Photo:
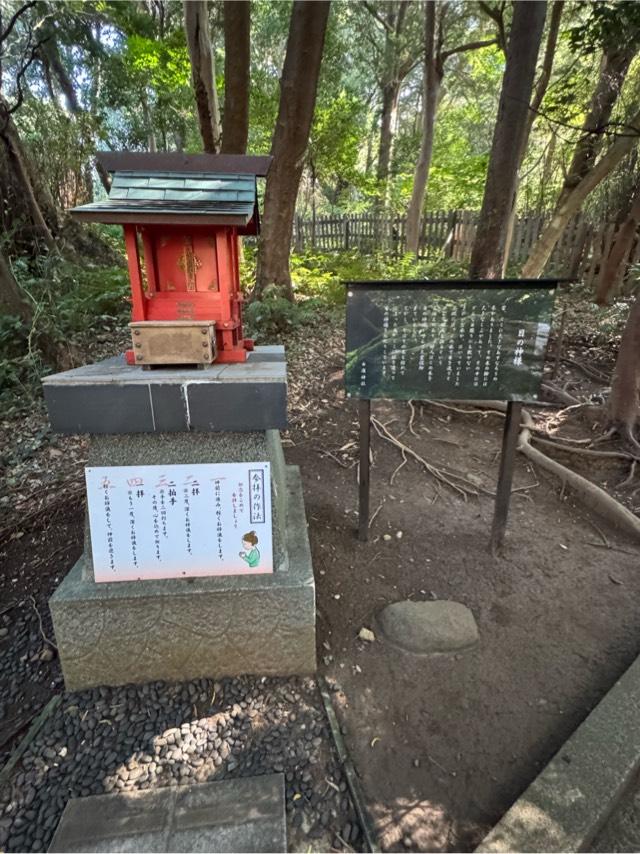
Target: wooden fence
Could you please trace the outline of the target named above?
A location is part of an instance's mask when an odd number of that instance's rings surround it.
[[[342,251],[357,250],[365,254],[384,251],[399,255],[404,254],[406,243],[406,217],[382,217],[371,213],[338,217],[321,217],[311,220],[297,216],[294,223],[293,243],[296,250]],[[615,223],[595,223],[579,213],[568,225],[555,247],[546,269],[546,274],[572,278],[580,278],[590,285],[594,283],[598,275],[602,258],[608,254],[615,232]],[[469,262],[479,214],[475,210],[429,211],[423,219],[418,255],[422,259],[450,258],[463,263]],[[519,217],[515,223],[508,264],[519,267],[523,264],[549,218],[549,214],[531,213]],[[640,263],[640,235],[637,235],[628,257],[624,276],[626,280],[633,265]]]

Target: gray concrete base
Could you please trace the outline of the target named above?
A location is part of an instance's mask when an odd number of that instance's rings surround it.
[[[207,365],[201,368],[167,366],[146,370],[139,365],[127,366],[124,354],[43,378],[44,395],[52,428],[55,432],[105,434],[199,431],[207,432],[230,431],[255,431],[286,428],[287,386],[284,348],[280,346],[262,346],[255,349],[244,363]]]
[[[589,850],[590,845],[619,802],[640,767],[640,658],[638,658],[579,727],[534,781],[477,848],[476,852],[575,852]]]
[[[67,804],[49,849],[50,852],[169,852],[286,852],[286,828],[283,774],[272,774],[263,776],[169,788],[139,791],[126,794],[111,794],[71,799]]]
[[[286,544],[289,571],[263,575],[231,576],[97,584],[83,575],[81,557],[49,601],[67,691],[102,685],[117,685],[159,680],[174,681],[242,674],[287,675],[315,672],[315,590],[299,469],[286,467],[287,500]]]

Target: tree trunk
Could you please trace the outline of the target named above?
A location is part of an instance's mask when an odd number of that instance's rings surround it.
[[[610,296],[624,273],[624,263],[628,256],[635,238],[640,220],[640,187],[637,187],[627,216],[618,231],[608,254],[601,267],[595,299],[597,304],[604,305],[610,301]]]
[[[515,0],[507,58],[481,212],[471,257],[470,278],[499,278],[502,272],[509,218],[514,204],[520,155],[527,128],[527,120],[539,48],[545,19],[546,3],[542,0]]]
[[[564,0],[556,0],[552,3],[551,16],[541,72],[535,87],[533,97],[528,114],[526,130],[522,140],[521,149],[519,155],[517,182],[505,240],[502,274],[504,278],[509,258],[516,217],[516,206],[521,169],[526,153],[527,146],[531,131],[550,81],[564,5]]]
[[[389,176],[393,149],[394,135],[397,116],[398,100],[402,81],[395,79],[390,81],[384,86],[382,94],[382,107],[377,172],[377,178],[385,188]]]
[[[36,193],[26,161],[26,156],[15,125],[11,116],[2,109],[4,102],[0,95],[0,137],[5,146],[7,157],[7,161],[11,170],[11,180],[20,198],[20,202],[25,208],[32,223],[35,236],[44,241],[51,251],[55,245],[53,236],[37,197]],[[55,215],[55,205],[51,199],[51,216]],[[57,216],[53,225],[57,227]]]
[[[49,37],[41,45],[40,50],[43,60],[49,74],[52,72],[63,94],[70,112],[77,115],[82,111],[71,79],[62,61],[60,54],[55,30],[51,24],[47,29]]]
[[[556,244],[570,219],[580,208],[587,197],[616,167],[638,142],[639,137],[629,133],[627,135],[617,137],[605,153],[591,168],[578,184],[562,192],[551,220],[540,236],[533,248],[522,270],[522,276],[526,278],[537,278],[542,274]],[[640,112],[638,112],[626,123],[631,127],[637,127],[640,123]]]
[[[634,40],[630,40],[623,49],[610,51],[604,55],[599,76],[590,104],[589,112],[583,124],[584,135],[578,141],[551,221],[534,246],[521,274],[536,277],[541,276],[554,247],[571,217],[579,208],[589,192],[603,180],[637,141],[637,137],[618,137],[596,165],[596,158],[603,144],[604,136],[603,131],[608,123],[619,95],[630,64],[636,51]],[[628,123],[634,128],[638,120],[637,116]],[[593,172],[597,177],[595,184],[591,178]]]
[[[249,123],[250,50],[250,24],[251,6],[250,2],[237,2],[237,0],[224,0],[225,81],[223,124],[222,153],[237,154],[246,154]]]
[[[100,161],[96,159],[95,162],[95,167],[103,187],[108,194],[111,188],[111,177],[108,171]]]
[[[147,135],[148,147],[148,151],[153,153],[157,152],[157,142],[154,129],[146,92],[142,89],[140,93],[140,101],[145,128]]]
[[[262,231],[254,298],[260,298],[267,286],[274,284],[283,287],[287,298],[294,299],[289,268],[289,256],[296,200],[313,117],[326,28],[330,5],[329,0],[295,0],[292,9],[286,53],[280,85],[280,104],[272,144],[273,161],[267,176]]]
[[[26,324],[31,322],[32,316],[32,312],[30,307],[26,301],[9,265],[2,251],[0,249],[0,310],[3,314],[7,314],[17,316]]]
[[[215,65],[209,32],[208,5],[207,0],[184,0],[183,6],[186,36],[192,71],[192,81],[196,102],[199,126],[205,152],[218,153],[221,134],[218,100],[215,82]]]
[[[426,4],[425,13],[425,57],[423,77],[423,113],[421,146],[415,172],[411,199],[407,214],[406,229],[406,251],[418,256],[421,219],[432,154],[436,113],[442,76],[441,70],[436,67],[435,37],[436,25],[436,4],[431,2]]]
[[[603,131],[609,122],[632,59],[637,51],[634,40],[631,40],[624,49],[612,51],[604,56],[598,81],[591,100],[589,111],[583,125],[584,134],[576,145],[572,159],[564,183],[562,193],[569,193],[591,169],[604,140]]]
[[[640,386],[640,299],[637,295],[630,309],[626,325],[621,340],[612,380],[611,396],[609,402],[609,416],[612,427],[616,428],[638,451],[640,447],[633,433],[637,421]]]

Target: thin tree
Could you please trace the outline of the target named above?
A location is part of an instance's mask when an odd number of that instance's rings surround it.
[[[199,127],[205,152],[218,153],[220,146],[221,132],[219,106],[215,80],[215,62],[209,32],[208,0],[184,0],[183,6],[186,37],[192,72],[192,82],[196,103]]]
[[[436,47],[436,2],[426,2],[425,7],[425,52],[423,76],[423,102],[421,146],[415,172],[412,193],[407,215],[406,228],[406,251],[418,255],[421,217],[431,161],[437,105],[444,69],[443,64],[438,62],[438,51]],[[440,40],[442,30],[440,26]],[[442,22],[442,10],[440,20]]]
[[[314,111],[325,36],[330,4],[329,0],[295,0],[292,8],[286,52],[280,84],[280,102],[271,148],[273,161],[267,176],[261,239],[254,298],[259,298],[270,284],[281,286],[287,298],[294,300],[289,265],[289,256],[296,202]]]
[[[600,270],[595,298],[597,304],[604,305],[609,302],[612,294],[624,271],[626,261],[635,241],[640,220],[640,185],[638,185],[633,192],[628,209],[617,231],[612,244]]]
[[[38,57],[46,37],[36,34],[38,29],[29,17],[31,11],[36,6],[36,2],[27,2],[16,10],[5,25],[0,8],[0,139],[4,145],[5,157],[0,158],[0,187],[5,195],[9,193],[10,187],[18,209],[14,211],[16,221],[24,211],[32,225],[33,237],[42,241],[52,250],[55,246],[52,230],[57,230],[58,224],[57,210],[48,189],[37,174],[23,145],[13,117],[23,104],[25,93],[25,77],[29,69]],[[25,22],[26,35],[13,86],[15,94],[12,103],[2,94],[4,69],[1,61],[5,44],[21,19]]]
[[[407,214],[406,233],[406,248],[408,252],[418,255],[421,217],[428,180],[433,147],[435,124],[441,88],[447,60],[453,55],[496,44],[498,39],[478,40],[461,44],[448,50],[444,49],[443,24],[450,4],[446,2],[437,3],[431,0],[425,3],[425,11],[423,89],[422,131],[420,151],[415,171],[411,198]]]
[[[376,173],[383,203],[387,202],[388,184],[393,154],[400,92],[405,80],[418,61],[421,52],[420,39],[412,38],[414,28],[410,27],[412,0],[389,0],[383,3],[376,3],[372,0],[364,0],[362,6],[375,21],[378,29],[378,35],[370,40],[376,59],[375,63],[377,83],[381,94],[380,124]],[[383,38],[382,50],[378,36],[381,31]]]
[[[611,392],[608,405],[608,413],[611,426],[609,436],[617,433],[627,440],[637,454],[640,450],[640,444],[634,434],[638,419],[640,399],[640,298],[636,294],[628,316],[621,340],[612,379]]]
[[[509,219],[515,198],[519,163],[523,140],[527,130],[528,109],[531,98],[537,59],[545,20],[546,3],[541,0],[516,0],[507,49],[507,56],[482,206],[471,257],[470,274],[471,278],[496,278],[501,277]]]
[[[222,153],[242,154],[246,152],[249,124],[250,49],[250,26],[251,6],[250,2],[237,2],[237,0],[224,0],[224,35],[225,51],[224,74],[224,97]]]
[[[601,183],[636,144],[640,117],[639,112],[627,122],[627,126],[598,160],[598,155],[602,150],[614,106],[618,100],[631,62],[640,47],[640,37],[637,33],[634,37],[617,44],[610,43],[605,49],[598,78],[587,115],[551,219],[535,244],[522,270],[522,276],[535,278],[541,275],[559,238],[573,215],[577,213],[590,192]]]

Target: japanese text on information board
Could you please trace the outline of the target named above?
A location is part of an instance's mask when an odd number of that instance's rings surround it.
[[[416,398],[534,400],[538,396],[553,308],[555,283],[424,283],[408,285],[393,283],[355,283],[348,286],[347,319],[346,388],[349,394],[356,397]]]
[[[186,465],[114,467],[89,467],[85,469],[94,573],[97,582],[263,573],[273,573],[270,463],[263,462]]]

